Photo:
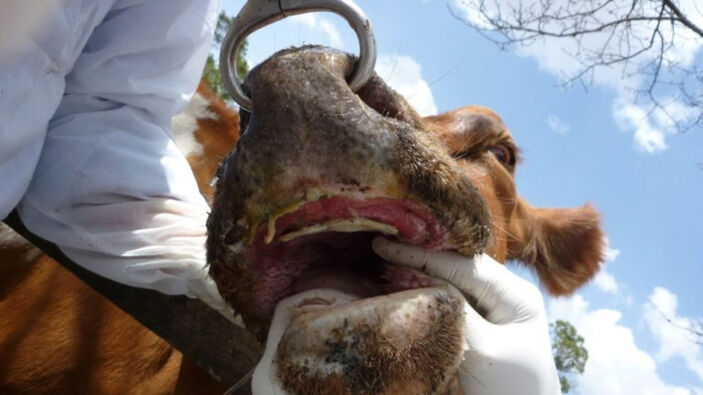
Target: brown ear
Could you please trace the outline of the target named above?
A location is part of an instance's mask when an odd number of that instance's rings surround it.
[[[551,294],[558,295],[570,294],[593,277],[600,268],[604,255],[604,234],[600,227],[600,215],[592,206],[588,205],[573,209],[556,209],[532,208],[520,198],[513,220],[514,237],[509,244],[509,258],[519,260],[535,269],[541,282]]]

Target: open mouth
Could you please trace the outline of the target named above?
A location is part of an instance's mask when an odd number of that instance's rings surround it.
[[[257,301],[256,319],[265,322],[270,319],[277,303],[286,297],[313,289],[331,289],[360,298],[375,298],[410,289],[429,287],[439,284],[436,280],[415,269],[385,262],[372,251],[372,240],[379,235],[395,238],[406,243],[421,245],[429,249],[448,249],[446,232],[429,210],[414,202],[408,200],[387,198],[372,198],[360,199],[337,196],[302,203],[292,207],[258,227],[252,238],[247,252],[250,269],[254,275],[253,299]],[[331,302],[319,298],[305,302],[311,304],[327,305]]]
[[[258,322],[270,322],[264,355],[253,383],[275,383],[291,393],[436,393],[453,379],[465,349],[463,297],[454,287],[412,268],[386,262],[372,251],[372,240],[380,235],[431,249],[450,249],[447,231],[424,206],[406,199],[334,196],[295,205],[257,228],[247,251],[250,272],[254,275],[252,299],[258,304],[253,313]]]

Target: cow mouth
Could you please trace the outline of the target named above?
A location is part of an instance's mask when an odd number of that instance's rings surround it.
[[[440,282],[415,269],[386,262],[372,251],[372,240],[381,235],[430,249],[448,249],[446,230],[424,206],[406,199],[382,198],[368,198],[362,199],[337,196],[319,199],[311,202],[305,202],[283,210],[284,214],[272,217],[268,222],[259,226],[253,237],[248,249],[249,270],[255,275],[252,298],[258,305],[254,313],[256,321],[270,322],[276,304],[286,297],[313,289],[331,289],[361,299],[376,298],[411,289],[439,286]],[[319,298],[305,301],[306,305],[330,305],[332,301]]]
[[[431,249],[450,248],[446,230],[426,207],[408,199],[386,198],[355,198],[335,196],[294,205],[260,226],[252,238],[247,252],[249,271],[254,274],[252,299],[257,307],[249,312],[268,325],[266,349],[254,382],[277,382],[291,393],[405,393],[408,388],[417,393],[436,393],[453,379],[464,349],[463,295],[452,286],[412,268],[386,262],[373,252],[372,241],[380,235]]]

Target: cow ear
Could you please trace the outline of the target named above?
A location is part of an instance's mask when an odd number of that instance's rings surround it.
[[[521,261],[534,269],[545,288],[553,295],[563,295],[570,294],[593,277],[599,270],[604,257],[604,234],[600,226],[600,215],[592,206],[588,205],[573,209],[556,209],[532,208],[520,198],[518,205],[516,222],[521,229],[514,229],[516,237],[512,239],[509,248],[509,258]]]

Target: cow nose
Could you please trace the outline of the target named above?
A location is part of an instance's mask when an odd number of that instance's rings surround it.
[[[310,46],[281,51],[250,71],[244,83],[244,88],[252,98],[252,112],[243,116],[242,135],[237,147],[237,159],[247,166],[248,177],[256,177],[261,174],[261,183],[286,183],[285,179],[306,179],[338,184],[350,181],[370,180],[380,172],[394,172],[400,159],[396,157],[395,125],[389,125],[388,120],[399,120],[412,122],[395,122],[403,127],[419,124],[419,117],[403,99],[389,88],[375,74],[356,94],[348,85],[347,78],[353,71],[355,58],[348,54],[322,47]],[[277,181],[270,178],[275,172]]]
[[[284,50],[272,56],[270,60],[254,68],[250,73],[242,86],[243,93],[253,99],[251,109],[239,108],[242,115],[242,124],[240,129],[246,133],[253,113],[255,118],[271,123],[283,123],[274,127],[284,133],[307,130],[311,128],[298,128],[301,124],[314,120],[316,129],[324,127],[327,122],[346,124],[347,128],[355,129],[362,126],[354,120],[368,119],[370,110],[383,117],[392,118],[408,123],[414,127],[421,128],[421,118],[411,106],[373,72],[364,84],[355,92],[347,82],[356,69],[357,59],[353,56],[333,49],[314,46],[309,46],[298,49]]]
[[[253,69],[246,78],[244,86],[251,96],[253,105],[247,123],[234,151],[225,161],[217,192],[234,198],[228,204],[238,222],[244,213],[246,220],[238,231],[254,232],[259,223],[305,202],[324,201],[323,197],[342,196],[355,200],[380,199],[408,200],[424,204],[448,227],[456,228],[456,241],[449,242],[468,251],[480,250],[485,245],[487,234],[484,230],[489,215],[477,189],[456,165],[442,144],[431,131],[423,127],[421,118],[405,100],[375,75],[356,93],[348,86],[347,79],[353,69],[355,58],[342,52],[314,46],[282,50]]]

